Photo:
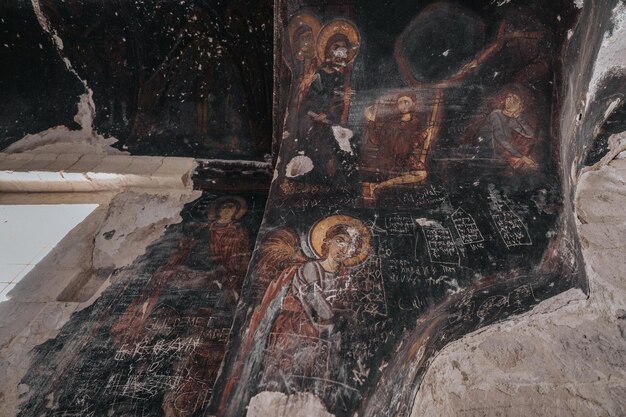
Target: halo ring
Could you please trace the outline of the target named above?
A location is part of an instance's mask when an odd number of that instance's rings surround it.
[[[341,214],[336,214],[324,218],[316,222],[311,228],[309,234],[309,246],[318,258],[322,258],[322,247],[328,230],[332,227],[338,224],[343,224],[349,227],[356,229],[360,236],[362,241],[361,249],[356,256],[349,258],[344,261],[344,266],[356,266],[362,263],[368,258],[371,253],[371,240],[372,238],[370,230],[358,219],[349,215]]]
[[[247,204],[245,200],[241,197],[235,196],[227,196],[218,198],[211,202],[207,212],[209,219],[213,220],[217,219],[218,215],[217,211],[220,206],[229,201],[235,203],[238,207],[237,211],[233,217],[234,220],[240,220],[244,216],[247,211]]]
[[[318,57],[322,62],[326,60],[325,51],[327,44],[331,37],[337,34],[342,34],[347,38],[350,44],[350,48],[348,50],[348,63],[352,62],[355,58],[358,52],[360,45],[360,36],[357,28],[353,22],[343,18],[336,18],[331,21],[322,27],[317,40],[317,51]]]

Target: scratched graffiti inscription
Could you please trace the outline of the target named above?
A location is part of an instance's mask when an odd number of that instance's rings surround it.
[[[23,382],[38,389],[23,405],[21,416],[39,415],[72,416],[130,415],[179,417],[201,415],[209,404],[216,376],[221,365],[243,279],[251,253],[253,239],[259,225],[264,198],[258,195],[215,195],[207,193],[202,197],[186,206],[182,213],[183,222],[169,227],[164,236],[151,246],[144,255],[131,266],[114,272],[114,283],[93,304],[71,318],[56,339],[38,347],[33,363]],[[65,381],[61,386],[55,384],[54,380]],[[54,379],[46,378],[49,373],[56,375]]]
[[[314,5],[300,0],[278,0],[276,14],[283,27],[276,28],[276,96],[282,142],[266,213],[245,284],[251,290],[240,299],[235,325],[242,330],[233,339],[208,410],[217,416],[236,417],[243,415],[259,393],[313,394],[330,414],[340,417],[405,417],[412,414],[410,408],[432,356],[447,343],[485,325],[523,311],[542,300],[575,284],[578,271],[562,267],[561,259],[570,256],[554,250],[559,233],[560,183],[555,153],[558,138],[552,136],[555,41],[558,10],[534,0],[521,5],[486,2],[395,2],[393,7],[375,0],[326,2]]]

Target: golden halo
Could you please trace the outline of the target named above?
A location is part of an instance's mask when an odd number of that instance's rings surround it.
[[[340,215],[338,214],[329,216],[320,220],[313,225],[309,233],[309,245],[319,259],[322,257],[322,247],[327,233],[329,229],[338,224],[342,224],[356,229],[360,236],[362,241],[361,250],[357,255],[344,261],[344,266],[355,266],[360,264],[367,259],[371,252],[371,231],[358,219],[348,215]]]
[[[212,201],[208,209],[207,214],[210,220],[216,220],[218,216],[217,209],[222,205],[227,202],[231,202],[235,203],[238,207],[237,211],[233,217],[234,220],[239,220],[244,216],[247,211],[247,203],[243,198],[235,196],[224,196],[216,199]]]
[[[337,18],[326,24],[320,31],[317,41],[317,49],[318,57],[322,62],[326,60],[325,51],[328,42],[335,34],[342,34],[347,38],[351,46],[348,51],[348,62],[352,62],[357,55],[360,44],[360,36],[357,27],[349,20],[341,18]]]
[[[316,41],[319,33],[321,29],[321,22],[316,16],[309,12],[302,12],[291,17],[288,26],[289,41],[289,45],[292,50],[293,55],[298,51],[293,50],[294,39],[295,33],[298,29],[304,26],[309,27],[312,32],[314,42]]]

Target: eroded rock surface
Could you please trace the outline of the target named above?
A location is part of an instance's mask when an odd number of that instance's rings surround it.
[[[590,291],[589,297],[578,290],[572,290],[542,303],[529,313],[466,337],[444,349],[434,360],[425,376],[413,409],[413,416],[524,416],[531,415],[554,416],[617,416],[626,414],[626,332],[624,301],[626,297],[626,263],[624,259],[626,215],[621,208],[626,182],[624,159],[614,159],[609,164],[584,173],[578,182],[577,205],[580,221],[579,228]]]
[[[326,411],[324,406],[318,398],[312,394],[306,393],[287,395],[277,392],[262,392],[253,397],[248,407],[246,417],[335,417]]]

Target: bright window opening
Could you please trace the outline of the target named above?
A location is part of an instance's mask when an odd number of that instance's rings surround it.
[[[97,208],[98,204],[56,204],[54,205],[10,205],[0,206],[0,302],[9,299],[8,294],[23,277],[39,262],[75,227]]]

